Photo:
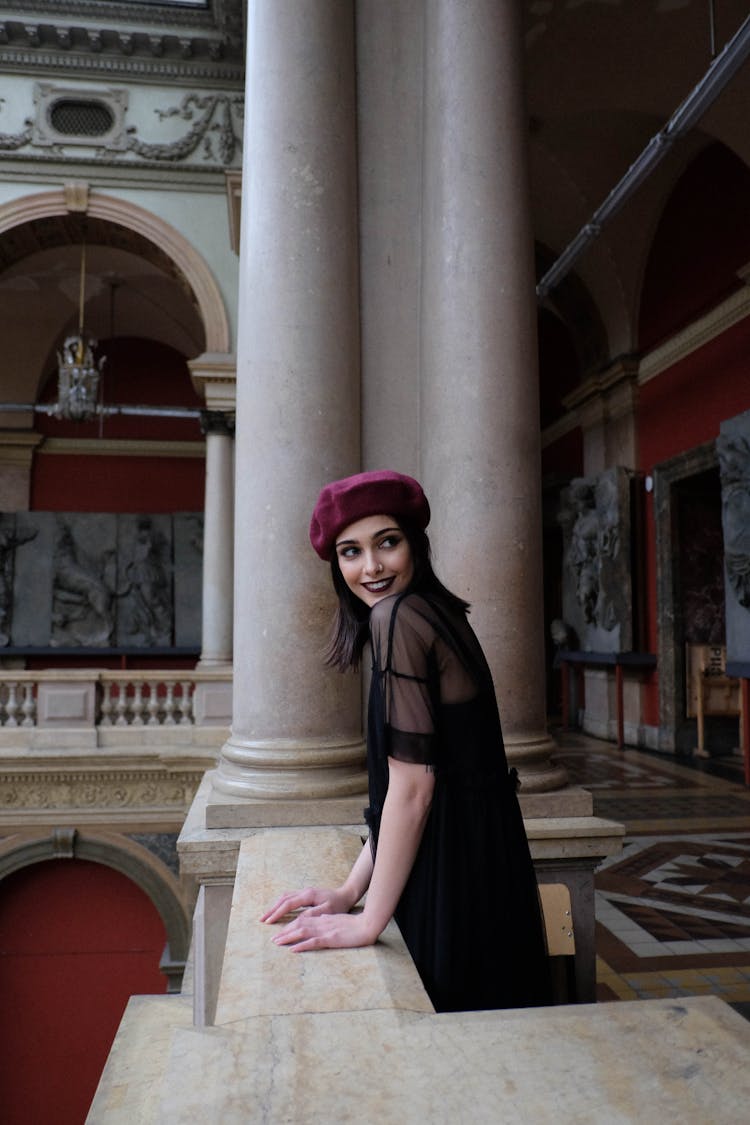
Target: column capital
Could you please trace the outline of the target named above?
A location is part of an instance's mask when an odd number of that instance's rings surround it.
[[[216,434],[234,438],[235,430],[235,415],[233,411],[209,410],[200,411],[200,422],[201,430],[204,435]]]
[[[188,362],[192,381],[197,393],[203,397],[209,410],[223,410],[234,411],[236,403],[236,358],[233,354],[219,353],[204,353]]]

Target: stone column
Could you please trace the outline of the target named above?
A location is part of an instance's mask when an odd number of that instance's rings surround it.
[[[358,295],[356,198],[354,6],[331,0],[254,0],[249,6],[240,280],[241,325],[238,346],[236,460],[234,686],[232,734],[222,750],[213,792],[243,798],[321,798],[362,792],[365,782],[358,679],[325,669],[322,659],[334,605],[329,569],[315,557],[308,540],[309,518],[319,490],[327,480],[357,471],[360,463]],[[214,809],[210,824],[221,826]]]
[[[546,730],[542,576],[542,536],[538,386],[532,237],[526,157],[526,125],[521,68],[524,53],[518,0],[431,0],[425,6],[425,94],[421,418],[423,478],[434,511],[433,538],[437,573],[472,603],[472,618],[494,673],[510,762],[520,770],[524,795],[558,789],[566,783],[566,771],[549,760],[554,745]]]
[[[232,666],[233,587],[233,560],[234,458],[233,453],[234,415],[221,411],[209,411],[201,413],[201,428],[206,437],[206,468],[202,599],[202,644],[199,668],[219,668]]]

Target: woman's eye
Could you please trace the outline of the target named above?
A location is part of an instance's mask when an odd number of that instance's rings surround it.
[[[378,544],[382,547],[389,548],[397,546],[400,541],[398,537],[392,536],[388,536]]]
[[[350,559],[356,557],[358,550],[356,547],[346,547],[339,552],[339,557],[343,559]]]

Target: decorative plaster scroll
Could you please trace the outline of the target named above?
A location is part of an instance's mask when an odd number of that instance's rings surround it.
[[[25,130],[14,134],[0,133],[0,150],[15,151],[27,145],[60,154],[69,146],[82,146],[95,151],[97,159],[119,162],[129,157],[156,163],[175,164],[188,159],[200,150],[200,165],[225,167],[231,165],[241,144],[244,101],[240,95],[188,93],[178,105],[155,111],[160,122],[177,117],[191,124],[187,133],[175,141],[149,142],[139,137],[137,125],[125,126],[129,92],[124,89],[92,90],[62,87],[52,83],[42,82],[36,84],[34,93],[35,115],[25,120]],[[57,104],[66,100],[104,106],[111,114],[112,126],[100,135],[61,133],[52,124],[52,111]]]
[[[231,97],[227,95],[206,95],[188,94],[178,106],[156,112],[161,121],[176,116],[193,123],[187,134],[179,140],[165,144],[148,143],[138,140],[134,126],[127,129],[130,136],[127,145],[128,150],[145,159],[170,162],[182,160],[194,153],[202,141],[204,157],[210,160],[215,158],[213,141],[216,141],[218,159],[222,165],[230,164],[241,141],[241,125],[235,125],[235,118],[242,119],[243,101],[240,97]]]
[[[24,123],[26,127],[22,132],[15,134],[0,133],[0,150],[12,151],[20,149],[31,142],[33,123],[33,119],[26,119]]]

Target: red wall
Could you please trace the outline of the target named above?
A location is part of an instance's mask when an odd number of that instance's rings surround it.
[[[31,509],[36,511],[161,513],[204,510],[205,461],[201,458],[170,458],[91,456],[72,454],[41,454],[35,458],[31,492]]]
[[[20,870],[0,882],[0,1118],[4,1125],[82,1125],[128,999],[132,994],[165,993],[167,980],[157,969],[166,941],[164,924],[147,895],[124,875],[100,864],[79,860],[52,860]]]

